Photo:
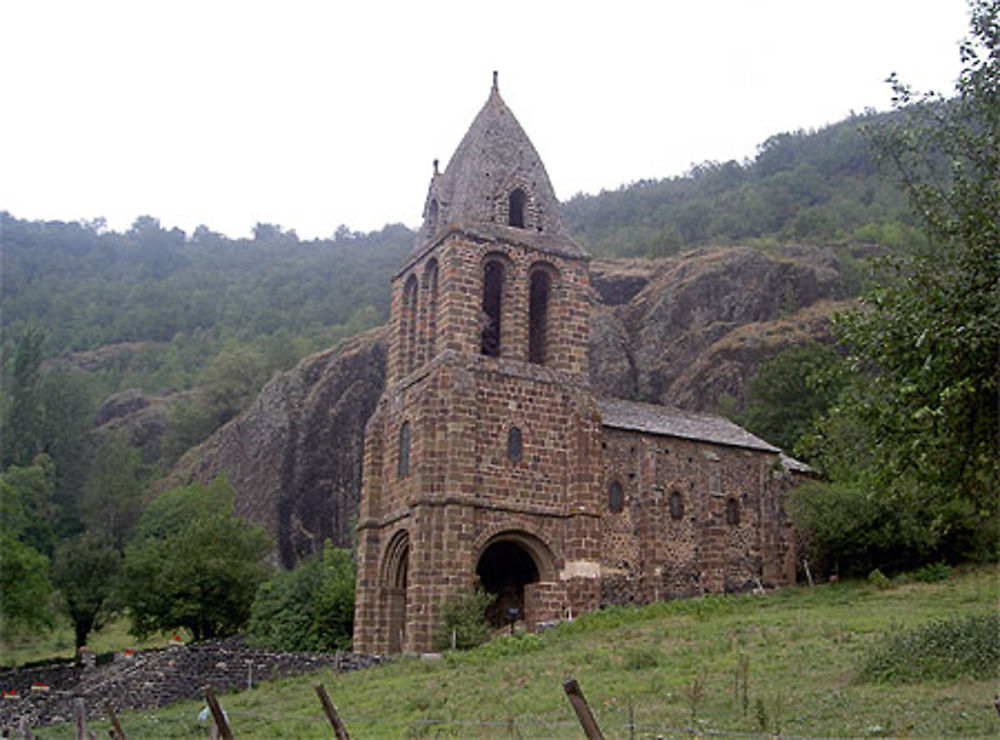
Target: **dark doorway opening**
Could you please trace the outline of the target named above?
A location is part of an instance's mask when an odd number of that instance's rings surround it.
[[[479,560],[476,571],[484,590],[496,596],[495,602],[486,610],[486,619],[495,626],[502,626],[508,624],[512,610],[517,609],[518,620],[524,618],[524,605],[525,585],[539,581],[538,569],[531,555],[516,543],[509,541],[498,541],[486,548]]]

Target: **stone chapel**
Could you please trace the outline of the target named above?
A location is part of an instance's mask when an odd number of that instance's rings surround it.
[[[415,249],[392,280],[387,387],[366,427],[357,545],[358,557],[354,650],[371,654],[431,651],[445,600],[479,586],[497,596],[487,615],[497,626],[515,619],[527,629],[614,603],[643,603],[682,596],[786,585],[795,581],[794,533],[782,507],[782,495],[806,468],[724,418],[593,395],[588,378],[589,313],[588,254],[570,237],[540,157],[499,93],[495,73],[491,93],[443,172],[435,164]]]

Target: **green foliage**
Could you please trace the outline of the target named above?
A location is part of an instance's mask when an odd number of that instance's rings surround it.
[[[736,416],[736,420],[755,434],[788,452],[794,451],[798,439],[811,431],[815,423],[831,406],[839,391],[840,377],[831,371],[841,360],[834,350],[824,345],[811,343],[787,349],[762,365],[757,374],[748,385],[749,400],[746,409]]]
[[[52,624],[51,598],[52,590],[48,575],[49,563],[48,559],[7,532],[0,532],[0,636],[7,640],[21,630],[48,629]]]
[[[13,465],[0,473],[0,531],[19,540],[36,551],[46,556],[51,556],[55,542],[53,523],[55,519],[54,487],[55,469],[48,455],[40,454],[35,459],[32,465],[24,467]]]
[[[136,525],[132,538],[132,544],[140,544],[148,539],[162,539],[178,533],[190,522],[200,517],[217,512],[229,512],[232,508],[234,494],[226,476],[219,476],[207,485],[194,484],[172,488],[160,493],[146,508]]]
[[[84,484],[79,507],[81,517],[88,530],[104,542],[107,547],[121,551],[143,508],[140,468],[141,458],[139,452],[129,445],[126,433],[120,432],[108,436],[96,451],[90,472]]]
[[[933,94],[918,96],[892,77],[898,115],[871,129],[871,140],[879,158],[898,175],[929,240],[907,257],[887,258],[883,263],[882,284],[868,291],[858,309],[838,317],[835,327],[847,350],[846,367],[852,379],[811,442],[815,461],[836,483],[835,495],[851,498],[862,506],[861,518],[876,521],[880,536],[867,539],[883,551],[902,550],[895,563],[911,567],[930,560],[996,559],[1000,542],[1000,462],[995,446],[1000,429],[996,399],[1000,384],[1000,302],[997,291],[1000,284],[1000,98],[1000,2],[972,2],[971,38],[960,47],[964,68],[950,101]],[[814,517],[804,522],[816,528],[824,526]],[[870,563],[879,559],[870,549],[865,556]]]
[[[355,575],[355,570],[350,551],[336,548],[326,543],[323,550],[300,562],[294,570],[278,573],[259,588],[252,605],[248,634],[252,643],[265,648],[293,651],[332,651],[349,649],[352,642]]]
[[[808,534],[807,551],[812,561],[828,570],[847,575],[864,575],[874,568],[881,568],[893,573],[915,567],[931,558],[938,551],[941,539],[937,527],[945,525],[947,508],[922,499],[920,488],[899,486],[892,497],[852,482],[826,482],[812,481],[797,487],[789,493],[789,510],[796,525]]]
[[[434,641],[436,649],[443,650],[451,647],[453,633],[455,649],[465,650],[482,644],[490,640],[492,629],[485,616],[486,610],[495,600],[495,596],[481,589],[476,589],[448,599],[443,604],[441,610],[441,625]]]
[[[928,680],[953,680],[961,677],[988,678],[1000,678],[1000,614],[995,609],[985,613],[933,620],[923,625],[906,629],[892,628],[870,649],[859,670],[860,680],[896,684]]]
[[[86,645],[88,636],[92,629],[100,629],[108,612],[105,608],[112,591],[112,585],[120,567],[121,555],[105,538],[86,533],[61,542],[57,549],[52,564],[52,580],[60,592],[62,608],[74,625],[75,648]]]
[[[869,573],[867,579],[869,583],[879,589],[888,589],[891,585],[891,581],[882,571],[876,568]]]
[[[44,333],[34,327],[25,331],[16,344],[13,354],[13,368],[9,376],[5,372],[5,391],[9,401],[5,406],[2,441],[2,463],[4,467],[11,464],[29,465],[35,456],[44,450],[43,436],[44,414],[38,388],[43,355]]]
[[[601,256],[664,256],[702,245],[773,239],[783,242],[841,243],[850,238],[896,247],[915,245],[922,236],[912,228],[913,219],[897,186],[876,178],[876,167],[861,128],[886,117],[867,112],[818,131],[783,133],[771,137],[761,145],[753,162],[706,162],[695,166],[685,176],[653,181],[642,181],[594,196],[578,195],[565,204],[564,212],[571,229],[593,254]]]
[[[367,235],[343,230],[333,239],[301,241],[276,228],[257,230],[257,238],[232,240],[200,227],[188,240],[181,230],[164,230],[154,218],[140,217],[127,233],[105,231],[100,223],[25,222],[0,211],[0,231],[4,236],[5,291],[0,297],[5,335],[18,337],[35,327],[47,338],[45,349],[48,356],[112,345],[115,350],[89,360],[100,367],[107,392],[134,386],[150,392],[190,388],[198,372],[223,350],[236,345],[262,352],[269,367],[287,367],[305,353],[326,347],[355,332],[384,322],[388,315],[389,277],[412,247],[413,232],[398,224]]]
[[[941,562],[929,564],[918,569],[912,573],[912,578],[918,582],[929,583],[934,583],[946,580],[952,575],[953,569],[945,563]]]
[[[233,492],[227,481],[221,478],[208,487],[195,485],[166,492],[154,502],[140,520],[134,543],[127,548],[118,583],[118,598],[129,614],[134,635],[144,636],[156,631],[185,628],[198,640],[233,634],[247,623],[255,591],[268,578],[271,568],[266,560],[274,547],[266,532],[232,515]]]

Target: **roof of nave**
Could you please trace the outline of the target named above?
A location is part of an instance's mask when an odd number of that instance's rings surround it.
[[[686,411],[673,407],[606,398],[599,400],[604,426],[739,447],[775,453],[781,453],[779,449],[760,439],[731,421],[723,417]]]

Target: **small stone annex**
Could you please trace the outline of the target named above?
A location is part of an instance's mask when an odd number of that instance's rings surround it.
[[[366,428],[358,536],[358,565],[354,650],[369,653],[424,652],[433,649],[444,601],[479,585],[498,597],[486,615],[498,626],[514,618],[528,629],[606,605],[791,584],[795,578],[794,533],[782,507],[782,496],[806,468],[724,418],[648,404],[595,397],[588,382],[590,294],[587,254],[569,235],[542,160],[498,92],[495,72],[491,93],[443,173],[435,164],[415,249],[392,280],[388,384]]]

